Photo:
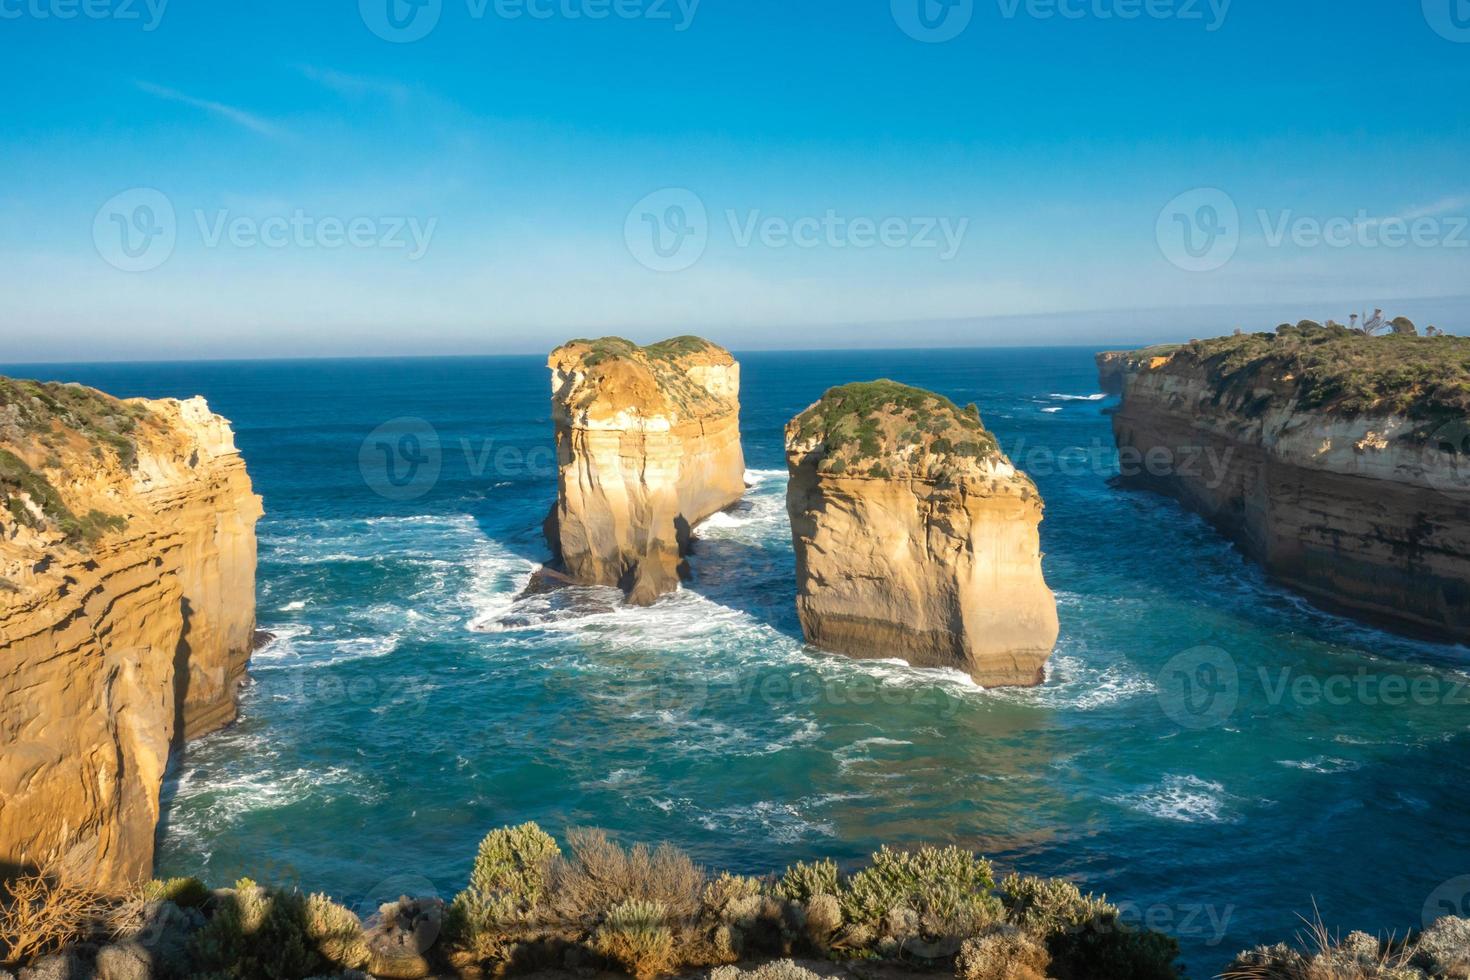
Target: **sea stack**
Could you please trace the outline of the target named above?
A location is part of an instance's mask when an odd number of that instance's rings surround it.
[[[83,386],[0,380],[0,746],[0,868],[30,867],[56,860],[101,888],[119,889],[151,874],[161,783],[171,747],[231,723],[255,633],[256,524],[262,512],[227,421],[211,413],[204,400],[118,400]]]
[[[1262,333],[1191,342],[1162,355],[1138,359],[1113,422],[1124,483],[1169,494],[1209,520],[1276,579],[1325,608],[1413,635],[1451,642],[1470,643],[1470,338],[1404,334],[1370,337],[1343,327],[1304,323]]]
[[[790,477],[787,502],[797,562],[797,610],[807,641],[821,648],[861,658],[901,658],[916,666],[956,668],[986,687],[1040,684],[1059,631],[1055,599],[1043,579],[1038,529],[1044,507],[1033,482],[1007,459],[973,406],[963,410],[932,392],[884,380],[835,387],[786,426],[786,448]]]
[[[739,432],[739,365],[728,351],[699,337],[679,337],[643,348],[621,338],[573,341],[552,352],[549,361],[558,463],[558,498],[544,529],[553,552],[575,582],[620,587],[633,604],[646,605],[676,588],[685,573],[693,525],[739,501],[744,491],[744,461]]]

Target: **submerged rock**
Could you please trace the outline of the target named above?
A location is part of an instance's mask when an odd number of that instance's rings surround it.
[[[824,649],[864,658],[901,658],[917,666],[959,668],[984,686],[1038,685],[1058,634],[1056,603],[1042,576],[1038,528],[1044,507],[1033,483],[1006,458],[972,406],[963,410],[934,393],[886,381],[836,387],[787,425],[786,442],[790,479],[787,502],[797,560],[797,608],[807,641]]]
[[[203,399],[118,400],[88,388],[0,379],[0,582],[0,713],[0,864],[23,866],[52,854],[82,880],[106,888],[135,882],[152,870],[161,783],[172,746],[231,723],[255,637],[256,524],[262,512],[227,421],[211,412]]]
[[[646,604],[678,587],[695,524],[738,501],[744,492],[744,462],[739,433],[739,366],[729,352],[700,338],[682,337],[643,348],[619,338],[571,342],[553,352],[549,359],[558,457],[558,499],[544,527],[548,542],[574,582],[621,587],[633,604]]]

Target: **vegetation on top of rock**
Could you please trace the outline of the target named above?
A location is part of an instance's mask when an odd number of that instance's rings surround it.
[[[831,389],[787,425],[787,445],[821,452],[818,469],[823,474],[886,477],[907,475],[944,481],[960,479],[972,472],[974,464],[1000,457],[998,442],[984,426],[975,404],[962,409],[940,394],[885,379],[869,382],[851,383]]]
[[[1350,417],[1366,414],[1400,414],[1416,420],[1435,421],[1470,415],[1470,338],[1446,335],[1420,337],[1404,332],[1372,337],[1339,325],[1322,326],[1307,322],[1294,326],[1284,325],[1274,333],[1244,334],[1192,342],[1178,349],[1164,370],[1202,369],[1217,390],[1217,403],[1228,400],[1243,406],[1249,414],[1258,414],[1294,395],[1300,406]]]
[[[37,531],[53,525],[73,544],[94,544],[106,531],[123,529],[128,525],[124,518],[93,509],[81,517],[76,516],[66,505],[50,481],[9,450],[0,449],[0,503],[17,523]]]
[[[661,399],[683,416],[690,416],[728,405],[688,375],[686,360],[701,355],[729,358],[728,351],[699,337],[685,335],[642,347],[622,337],[572,340],[552,354],[554,361],[564,352],[579,358],[581,366],[596,383],[583,385],[574,408],[581,408],[601,395],[603,382],[615,382],[623,397],[627,397],[642,387],[644,399]]]
[[[94,453],[110,448],[124,468],[131,469],[136,461],[136,443],[133,435],[139,422],[150,417],[146,408],[129,404],[82,385],[16,380],[0,376],[0,442],[18,442],[21,436],[34,438],[49,449],[60,449],[67,437],[65,430],[70,430],[94,445]]]

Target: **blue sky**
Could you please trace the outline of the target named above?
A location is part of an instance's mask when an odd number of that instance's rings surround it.
[[[1470,323],[1470,3],[1465,0],[943,0],[517,0],[334,0],[330,2],[151,0],[0,0],[0,75],[6,107],[0,138],[0,360],[540,351],[569,336],[618,331],[642,339],[699,331],[737,348],[1149,341],[1383,307],[1460,332]]]

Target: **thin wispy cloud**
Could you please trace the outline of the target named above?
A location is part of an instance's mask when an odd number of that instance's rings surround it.
[[[308,79],[342,96],[350,98],[382,98],[400,106],[406,104],[414,93],[408,86],[396,81],[357,75],[311,65],[301,65],[297,68]]]
[[[281,127],[270,121],[247,111],[219,102],[198,98],[170,88],[145,81],[136,81],[136,86],[139,90],[161,99],[200,109],[236,124],[258,134],[273,138],[282,138],[287,134]]]
[[[1422,219],[1440,217],[1470,209],[1470,195],[1458,195],[1445,197],[1429,204],[1407,208],[1394,215],[1372,218],[1357,223],[1360,228],[1376,228],[1389,221],[1410,222]]]

